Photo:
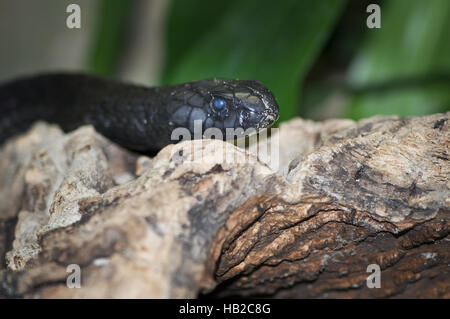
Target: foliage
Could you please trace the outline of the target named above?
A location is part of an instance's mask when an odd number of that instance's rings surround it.
[[[450,109],[450,1],[444,0],[397,0],[385,2],[382,8],[382,27],[368,34],[368,40],[357,55],[349,71],[349,81],[354,86],[359,87],[377,84],[385,86],[384,90],[374,90],[374,94],[366,94],[354,97],[347,111],[348,115],[354,118],[368,117],[375,114],[419,115],[428,113],[443,112]]]
[[[381,29],[369,29],[361,22],[362,30],[353,36],[336,37],[336,24],[348,8],[346,0],[286,0],[282,1],[264,0],[233,0],[212,2],[208,0],[172,0],[168,11],[165,37],[166,49],[165,65],[160,76],[160,84],[171,84],[213,77],[252,79],[261,81],[273,91],[280,106],[280,120],[284,121],[299,114],[300,95],[309,71],[318,62],[328,40],[334,36],[333,40],[345,38],[346,43],[340,43],[340,47],[351,48],[352,54],[342,86],[352,88],[348,101],[342,108],[341,116],[357,119],[378,114],[416,115],[447,111],[450,105],[450,42],[447,37],[450,30],[450,0],[405,0],[377,1],[381,7]],[[97,74],[113,75],[117,69],[128,23],[132,17],[132,7],[137,1],[123,0],[101,0],[101,15],[95,36],[96,40],[89,61],[90,69]],[[330,89],[316,91],[317,104],[328,97],[333,98]],[[322,69],[322,77],[332,77],[332,70]],[[370,14],[362,11],[359,16],[365,17]],[[337,52],[325,52],[332,55]]]

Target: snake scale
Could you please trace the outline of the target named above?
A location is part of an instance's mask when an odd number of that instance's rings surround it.
[[[194,120],[201,121],[203,133],[207,128],[218,128],[223,134],[223,139],[228,135],[226,129],[241,128],[245,130],[252,128],[259,130],[270,126],[278,117],[278,105],[271,91],[259,82],[250,80],[210,79],[169,86],[145,87],[90,75],[74,73],[51,73],[22,78],[0,85],[0,145],[9,138],[28,129],[33,122],[40,120],[58,124],[64,131],[70,131],[84,124],[91,124],[101,134],[128,149],[143,152],[155,152],[167,145],[176,142],[171,137],[172,131],[178,127],[186,128],[194,136]]]

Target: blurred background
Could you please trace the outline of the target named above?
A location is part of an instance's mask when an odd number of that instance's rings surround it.
[[[225,1],[191,0],[0,0],[0,82],[43,71],[76,70],[148,85],[172,84],[206,78],[218,77],[260,80],[273,91],[280,105],[280,122],[296,116],[315,119],[342,117],[358,119],[378,114],[418,115],[450,111],[450,0],[387,0],[383,1],[347,0],[229,0]],[[77,3],[81,9],[81,29],[70,29],[66,27],[67,5]],[[373,2],[381,7],[381,28],[368,29],[366,21],[370,14],[365,10]]]

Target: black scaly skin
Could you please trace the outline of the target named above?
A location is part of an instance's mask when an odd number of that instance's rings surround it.
[[[272,93],[258,81],[214,79],[197,81],[178,85],[148,88],[87,75],[66,73],[68,74],[47,74],[15,80],[0,86],[0,144],[10,137],[26,130],[37,120],[42,120],[60,125],[66,132],[85,124],[92,124],[98,132],[128,149],[145,152],[154,152],[169,144],[177,142],[170,139],[173,129],[180,127],[188,128],[193,136],[193,120],[202,120],[203,133],[207,127],[218,127],[226,137],[225,129],[241,127],[245,130],[251,127],[258,129],[269,127],[278,117],[278,106]],[[218,98],[226,100],[226,108],[220,111],[215,110],[212,100]]]

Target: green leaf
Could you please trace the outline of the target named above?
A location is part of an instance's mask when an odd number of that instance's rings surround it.
[[[93,43],[91,51],[89,55],[88,68],[94,73],[99,75],[110,76],[115,75],[122,52],[121,48],[123,44],[132,8],[135,3],[135,0],[100,0],[98,13],[100,14],[93,38]]]
[[[249,79],[259,80],[273,91],[280,106],[280,120],[286,120],[298,114],[299,86],[332,29],[333,25],[346,1],[326,0],[316,1],[284,0],[286,1],[258,0],[214,2],[214,6],[207,0],[186,1],[182,0],[174,0],[169,14],[166,64],[162,77],[163,85],[214,77]]]
[[[429,113],[442,112],[449,109],[450,103],[449,77],[450,73],[450,43],[448,34],[450,30],[450,0],[397,0],[383,2],[381,6],[381,29],[368,30],[371,36],[351,67],[349,74],[349,79],[353,86],[359,86],[378,84],[385,82],[392,83],[386,90],[357,96],[352,99],[348,112],[349,116],[356,119],[377,114],[419,115]],[[441,81],[429,81],[433,78],[441,78]],[[448,76],[435,76],[444,74]]]

